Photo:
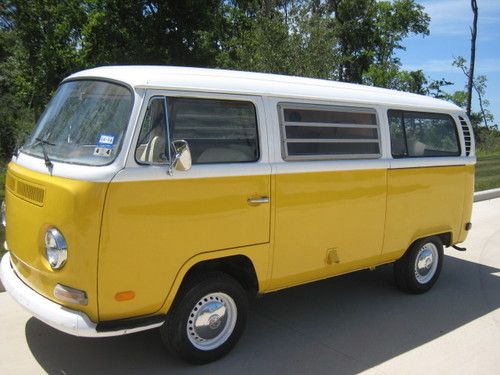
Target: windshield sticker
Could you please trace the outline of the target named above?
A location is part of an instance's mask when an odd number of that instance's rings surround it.
[[[98,147],[107,147],[109,148],[113,147],[115,137],[113,135],[105,134],[100,134],[99,137],[98,141],[96,145]]]
[[[112,151],[113,149],[109,147],[95,147],[93,155],[96,156],[105,157],[109,157],[112,155]]]

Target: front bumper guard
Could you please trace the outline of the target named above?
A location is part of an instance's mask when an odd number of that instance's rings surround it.
[[[138,327],[108,330],[104,331],[97,329],[97,324],[91,321],[86,314],[80,311],[73,310],[60,305],[44,297],[36,292],[24,283],[16,274],[11,264],[10,251],[2,257],[0,267],[0,279],[4,287],[14,300],[35,317],[50,326],[58,330],[75,336],[86,337],[106,337],[123,335],[155,328],[162,325],[163,321],[153,323]]]

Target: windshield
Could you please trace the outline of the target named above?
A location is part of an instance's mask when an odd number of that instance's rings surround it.
[[[33,133],[21,151],[31,155],[55,161],[96,166],[109,164],[114,160],[120,149],[124,134],[128,123],[133,101],[132,93],[125,87],[117,84],[100,81],[79,81],[64,82],[59,88],[41,117]]]

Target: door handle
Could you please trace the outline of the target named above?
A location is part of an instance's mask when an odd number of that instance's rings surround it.
[[[264,196],[260,197],[248,198],[247,201],[249,205],[257,205],[261,204],[268,203],[270,202],[270,198],[266,196]]]

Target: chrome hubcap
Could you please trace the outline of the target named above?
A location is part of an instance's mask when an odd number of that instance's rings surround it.
[[[191,343],[197,348],[205,351],[214,349],[225,343],[232,333],[236,324],[237,310],[234,300],[228,295],[224,293],[219,292],[209,294],[201,298],[194,306],[189,315],[186,328],[188,337]]]
[[[436,272],[439,259],[437,258],[439,257],[437,248],[434,244],[429,242],[422,246],[419,250],[416,257],[415,264],[415,273],[416,279],[420,284],[424,284],[428,282],[432,279]]]

